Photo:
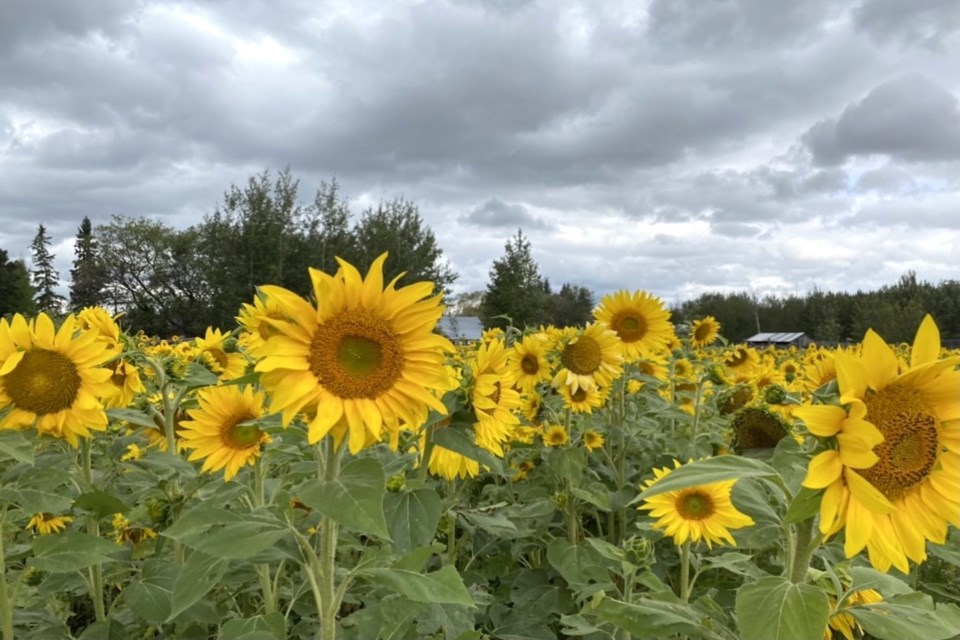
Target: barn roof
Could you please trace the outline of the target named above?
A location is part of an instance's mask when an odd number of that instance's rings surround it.
[[[774,333],[759,333],[747,339],[746,343],[791,343],[804,336],[804,332],[776,332]]]

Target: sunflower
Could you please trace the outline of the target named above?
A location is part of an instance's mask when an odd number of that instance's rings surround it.
[[[695,320],[691,328],[690,341],[693,346],[697,348],[707,346],[715,342],[719,335],[721,328],[720,323],[712,316],[709,315],[701,319]]]
[[[69,523],[73,521],[72,517],[68,516],[58,516],[51,513],[35,513],[26,526],[27,529],[32,529],[36,534],[44,535],[54,533],[59,533],[64,530]]]
[[[89,437],[91,430],[104,431],[108,420],[99,398],[111,393],[110,369],[99,366],[116,355],[94,330],[79,330],[74,316],[68,315],[57,332],[49,316],[42,313],[29,323],[21,314],[16,314],[10,323],[0,318],[0,409],[10,409],[0,420],[0,428],[21,428],[35,425],[38,431],[65,439],[74,447],[78,446],[78,436]]]
[[[455,351],[449,340],[432,331],[443,312],[442,295],[431,296],[434,284],[426,281],[396,289],[397,278],[384,286],[383,264],[387,256],[383,254],[374,261],[364,279],[354,266],[339,259],[340,270],[332,276],[310,268],[316,307],[284,288],[268,285],[261,288],[264,294],[282,308],[291,321],[268,320],[281,334],[269,338],[256,354],[262,358],[255,368],[264,374],[260,380],[272,397],[272,407],[283,411],[283,422],[287,425],[303,407],[315,407],[315,415],[309,423],[308,441],[316,444],[344,417],[349,429],[348,442],[351,453],[359,452],[370,439],[379,441],[383,429],[394,432],[402,426],[413,430],[425,423],[430,408],[445,416],[447,409],[431,390],[449,389],[449,373],[444,364],[446,354]]]
[[[557,425],[553,425],[546,428],[543,433],[542,436],[544,444],[548,447],[554,447],[566,445],[569,440],[569,435],[567,431],[563,426]]]
[[[479,473],[479,465],[478,461],[438,445],[434,445],[431,452],[428,468],[431,474],[449,480],[453,480],[457,478],[464,479],[468,477],[476,477]],[[424,444],[421,440],[421,450]]]
[[[866,547],[872,565],[883,572],[894,566],[905,573],[909,571],[908,559],[918,563],[926,558],[925,541],[945,544],[948,522],[960,527],[960,407],[958,357],[938,359],[940,344],[939,329],[928,314],[918,328],[908,369],[901,370],[894,352],[874,331],[868,330],[859,356],[838,353],[835,357],[841,406],[821,405],[799,407],[793,411],[816,437],[835,439],[836,447],[818,454],[810,463],[804,485],[812,489],[826,488],[821,504],[820,532],[829,535],[845,527],[845,554],[850,558]]]
[[[469,363],[473,381],[470,398],[477,420],[474,425],[477,444],[499,456],[503,456],[502,444],[510,439],[513,431],[520,422],[519,418],[514,412],[522,408],[520,395],[510,382],[507,365],[508,353],[502,340],[498,338],[479,344],[476,353]]]
[[[594,313],[597,322],[614,331],[622,346],[624,355],[628,361],[634,361],[646,354],[664,350],[674,333],[670,318],[670,312],[664,308],[663,303],[660,299],[644,291],[629,292],[624,289],[603,297]]]
[[[690,360],[686,358],[677,358],[673,363],[673,377],[681,379],[692,379],[694,372],[694,367]]]
[[[283,320],[288,319],[281,306],[268,298],[258,295],[254,300],[254,305],[244,303],[236,319],[239,325],[245,330],[239,340],[244,347],[252,351],[262,346],[271,336],[279,335],[279,331],[266,319]]]
[[[102,307],[96,306],[94,307],[86,307],[77,313],[76,319],[79,327],[85,330],[93,330],[98,334],[99,340],[107,344],[113,355],[119,355],[123,349],[120,337],[120,329],[115,317]]]
[[[546,355],[546,340],[544,334],[531,334],[514,343],[509,353],[507,366],[517,388],[525,394],[533,393],[539,383],[549,381],[551,376],[550,367]]]
[[[776,414],[764,407],[751,407],[741,408],[734,416],[731,425],[733,450],[740,454],[747,450],[766,449],[772,449],[776,447],[779,441],[790,434],[789,426]]]
[[[188,459],[192,461],[204,459],[202,471],[214,471],[225,469],[225,481],[232,479],[242,466],[254,463],[260,454],[261,445],[271,440],[256,424],[250,424],[264,415],[264,393],[254,392],[251,387],[241,388],[237,386],[219,386],[202,389],[198,394],[199,408],[187,410],[191,420],[183,421],[180,433],[186,448],[193,450]]]
[[[122,359],[118,359],[108,365],[113,370],[110,379],[112,386],[111,393],[104,398],[104,405],[108,408],[124,408],[129,406],[137,395],[146,391],[139,375],[139,371],[135,365]]]
[[[218,329],[207,327],[205,337],[196,339],[196,348],[199,353],[198,358],[222,381],[232,380],[243,375],[246,369],[246,359],[242,353],[228,349],[227,341],[229,334],[225,335]]]
[[[587,325],[584,329],[571,328],[565,332],[558,345],[559,349],[560,368],[554,377],[552,383],[555,388],[564,385],[572,387],[574,391],[581,387],[591,390],[598,386],[608,386],[622,374],[622,360],[616,335],[603,325],[595,323]]]
[[[828,622],[828,626],[823,635],[823,640],[831,640],[834,636],[831,630],[839,632],[845,640],[853,640],[857,637],[863,637],[863,628],[852,615],[843,611],[838,611],[839,607],[835,597],[829,597],[831,615]],[[860,604],[868,605],[884,601],[882,594],[873,589],[861,589],[851,593],[841,604],[843,609]]]
[[[593,451],[602,447],[603,447],[605,440],[604,436],[599,432],[592,430],[585,430],[582,435],[582,445],[589,451]]]
[[[729,530],[754,525],[754,520],[737,510],[730,498],[735,479],[701,485],[665,492],[647,499],[638,509],[650,511],[650,516],[659,519],[653,524],[654,528],[663,529],[665,534],[673,537],[675,544],[680,545],[689,540],[696,542],[702,538],[710,549],[713,543],[721,544],[726,542],[732,545],[736,544]],[[649,488],[673,471],[666,467],[653,470],[655,477],[644,484]],[[681,464],[675,460],[675,469]]]
[[[735,374],[745,374],[749,372],[756,366],[759,361],[759,357],[757,353],[753,348],[743,345],[738,345],[728,352],[725,356],[723,362],[728,369]]]
[[[592,413],[593,409],[601,408],[604,405],[609,394],[606,389],[594,388],[589,390],[583,387],[580,387],[574,391],[571,387],[565,386],[561,386],[559,390],[565,406],[570,409],[575,413]]]

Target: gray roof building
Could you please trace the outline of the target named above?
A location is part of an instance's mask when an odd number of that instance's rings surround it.
[[[803,332],[776,332],[772,333],[759,333],[745,340],[746,343],[752,346],[771,346],[784,347],[793,346],[804,347],[809,345],[813,341]]]

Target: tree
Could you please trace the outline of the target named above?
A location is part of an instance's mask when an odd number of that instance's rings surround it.
[[[550,299],[552,316],[551,323],[558,327],[575,326],[581,326],[587,324],[591,319],[595,304],[592,292],[586,287],[565,283],[558,293],[552,295]]]
[[[96,240],[92,232],[91,220],[85,216],[78,230],[74,249],[75,255],[71,272],[70,299],[70,307],[72,311],[78,311],[87,307],[101,304],[101,293],[104,285],[102,267],[99,262],[97,254]]]
[[[39,223],[38,231],[31,244],[33,269],[31,273],[32,281],[35,291],[35,299],[37,310],[51,314],[57,314],[61,312],[65,301],[64,297],[57,293],[56,289],[59,285],[59,275],[54,266],[54,257],[49,250],[50,238],[43,223]]]
[[[322,182],[315,195],[313,205],[304,209],[296,224],[298,235],[296,241],[297,246],[292,259],[297,269],[305,275],[309,266],[331,274],[335,273],[339,267],[335,257],[351,257],[354,240],[350,228],[351,214],[346,199],[341,197],[337,180],[329,182]],[[305,294],[307,290],[298,292]]]
[[[362,273],[381,253],[388,252],[389,257],[384,266],[384,278],[388,281],[405,272],[400,284],[409,284],[421,281],[432,281],[435,285],[435,291],[449,294],[451,285],[459,277],[447,263],[432,231],[424,223],[415,204],[399,198],[386,203],[380,203],[376,209],[368,208],[352,231],[353,241],[348,254],[349,259]]]
[[[6,251],[0,248],[0,317],[16,313],[31,314],[36,310],[33,299],[34,292],[30,283],[30,274],[23,260],[10,261]]]
[[[516,327],[534,326],[547,321],[549,317],[549,285],[540,275],[538,266],[532,257],[531,244],[523,235],[522,230],[518,229],[517,235],[507,241],[504,256],[493,263],[490,272],[490,280],[480,310],[480,317],[485,328],[498,327],[505,327],[508,322],[502,315],[509,316]]]

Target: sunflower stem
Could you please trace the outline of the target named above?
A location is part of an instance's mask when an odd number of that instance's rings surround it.
[[[680,583],[678,596],[685,602],[689,601],[690,591],[690,540],[686,540],[680,547]]]
[[[97,563],[90,567],[89,571],[90,577],[90,597],[93,603],[96,621],[101,622],[106,619],[105,608],[103,597],[103,580],[101,564]],[[80,444],[81,460],[81,471],[86,489],[93,489],[91,438],[81,438]],[[88,533],[95,537],[100,537],[99,517],[95,514],[91,514],[87,520]]]
[[[791,561],[789,578],[791,582],[797,584],[805,582],[812,555],[821,542],[821,537],[815,533],[815,518],[810,518],[796,524],[795,549]]]
[[[8,593],[7,584],[3,529],[5,522],[7,507],[6,504],[0,512],[0,560],[2,571],[0,571],[0,619],[2,626],[2,640],[14,640],[13,611],[15,605],[15,601],[11,594]]]
[[[260,583],[265,614],[269,614],[277,611],[277,605],[274,588],[270,573],[270,567],[268,563],[261,563],[256,566],[256,570]],[[254,485],[252,495],[252,503],[255,509],[263,508],[266,503],[265,498],[264,481],[267,466],[262,457],[258,457],[254,466]]]
[[[424,427],[425,431],[424,438],[424,445],[418,471],[418,478],[422,481],[427,481],[429,462],[434,447],[433,426],[428,425]]]
[[[322,516],[319,527],[321,551],[320,556],[320,598],[322,602],[322,611],[320,611],[321,625],[319,639],[324,640],[336,640],[337,621],[336,616],[340,606],[340,599],[336,587],[336,557],[338,538],[338,523],[330,517]],[[334,446],[332,439],[328,437],[323,440],[324,454],[324,479],[328,482],[334,481],[339,473],[340,449]]]
[[[696,451],[701,409],[702,390],[706,377],[700,377],[697,385],[694,403],[694,413],[691,430],[691,443],[693,448],[694,456],[696,456]]]

